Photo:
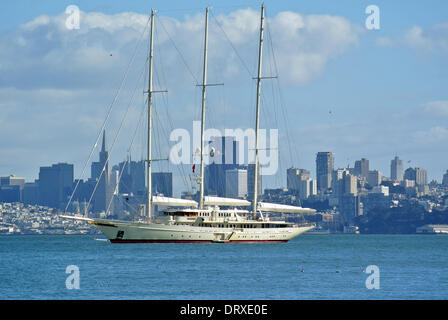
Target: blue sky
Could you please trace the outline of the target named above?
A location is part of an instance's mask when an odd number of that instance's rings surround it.
[[[315,171],[315,154],[320,151],[334,151],[336,167],[353,166],[354,161],[364,157],[369,159],[371,169],[378,169],[388,177],[390,161],[397,154],[407,165],[427,168],[429,178],[440,181],[447,168],[448,144],[448,75],[448,2],[442,1],[265,1],[269,27],[279,69],[278,80],[262,83],[266,99],[261,123],[264,128],[279,128],[280,141],[281,171],[276,177],[266,177],[264,187],[286,186],[284,172],[290,165]],[[234,45],[251,69],[256,63],[256,30],[249,32],[236,22],[256,26],[260,1],[16,1],[2,3],[0,13],[0,111],[0,128],[2,156],[0,160],[0,175],[16,174],[31,181],[37,178],[39,167],[58,162],[75,163],[75,174],[79,177],[110,103],[118,87],[147,14],[151,7],[156,8],[160,18],[169,29],[175,43],[188,60],[191,69],[200,79],[202,34],[199,30],[205,6],[211,6],[214,17],[224,25],[229,22],[229,33]],[[229,45],[215,24],[214,29],[219,41],[210,40],[209,81],[225,82],[224,88],[211,88],[209,93],[207,126],[243,128],[252,126],[255,92],[253,82]],[[161,55],[155,59],[165,65],[158,74],[170,91],[168,97],[158,101],[162,107],[167,100],[174,127],[191,130],[191,121],[197,120],[200,107],[199,91],[163,31],[158,31]],[[86,15],[81,17],[81,29],[76,35],[60,27],[66,7],[75,4]],[[373,4],[380,8],[380,30],[365,29],[366,7]],[[271,96],[273,85],[280,88],[283,98],[282,106],[269,108],[276,96]],[[110,124],[119,124],[119,114],[125,110],[127,97],[123,97]],[[113,164],[125,158],[125,142],[117,145]],[[266,46],[266,73],[273,63]],[[289,120],[284,124],[270,120],[281,117],[283,111]],[[122,92],[130,96],[136,77]],[[160,170],[175,170],[168,164],[160,164]],[[108,141],[112,142],[114,133],[111,128]],[[293,145],[291,149],[286,142],[288,137]],[[293,26],[298,23],[304,24],[296,30]],[[138,158],[142,151],[138,150],[133,158]],[[137,67],[130,74],[138,75]],[[162,146],[157,152],[166,152]]]

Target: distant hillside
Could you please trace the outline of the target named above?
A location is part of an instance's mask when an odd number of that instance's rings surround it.
[[[358,225],[361,233],[379,234],[409,234],[416,233],[416,228],[426,224],[448,224],[448,210],[442,211],[433,210],[433,212],[426,212],[423,207],[416,205],[406,204],[402,206],[390,208],[382,208],[378,207],[371,210],[368,215],[357,217],[354,224]]]

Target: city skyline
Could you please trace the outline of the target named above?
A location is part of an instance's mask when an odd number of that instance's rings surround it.
[[[275,111],[266,107],[277,98],[270,96],[270,81],[264,85],[266,100],[262,105],[262,128],[279,128],[280,165],[277,176],[263,176],[263,187],[279,187],[286,184],[286,169],[290,167],[306,168],[314,172],[315,154],[323,150],[334,153],[334,168],[342,168],[362,158],[370,159],[370,166],[389,176],[390,160],[397,155],[402,159],[404,170],[409,167],[422,167],[428,171],[428,181],[435,179],[440,182],[446,170],[448,131],[445,123],[448,115],[448,98],[446,94],[447,67],[446,62],[448,25],[445,15],[448,3],[434,0],[429,4],[403,4],[374,1],[380,10],[381,26],[379,30],[367,30],[365,26],[367,1],[318,4],[286,1],[267,1],[267,44],[272,42],[276,58],[266,48],[266,75],[277,75],[283,101]],[[69,162],[75,165],[75,178],[83,178],[80,173],[131,55],[149,12],[147,1],[135,1],[128,3],[112,2],[105,6],[100,2],[45,1],[39,4],[18,1],[5,4],[0,21],[0,128],[2,156],[0,171],[2,176],[14,174],[30,181],[37,179],[38,168],[54,163]],[[225,83],[224,88],[217,88],[209,91],[207,127],[247,128],[253,125],[254,112],[252,76],[259,9],[258,1],[250,5],[236,1],[224,7],[218,1],[193,1],[187,5],[181,2],[155,2],[150,4],[160,10],[158,15],[189,64],[190,71],[198,78],[201,62],[197,57],[202,39],[203,7],[212,5],[211,39],[217,39],[210,47],[210,80]],[[191,128],[191,122],[197,119],[199,105],[194,81],[163,30],[159,27],[156,61],[161,62],[160,52],[166,52],[174,68],[158,69],[159,77],[166,71],[166,83],[170,101],[169,110],[174,128]],[[82,12],[79,31],[65,29],[66,6],[76,4]],[[127,158],[127,146],[123,142],[115,147],[111,162],[118,163]],[[174,181],[182,181],[179,173],[170,163],[155,165],[172,172]],[[167,112],[162,100],[155,100],[161,115]],[[111,127],[119,123],[123,108],[112,119]],[[166,157],[166,145],[155,152],[157,157]],[[186,186],[175,182],[177,196]],[[141,159],[141,151],[137,150],[131,158]],[[277,123],[284,116],[288,120],[286,126]],[[173,69],[181,73],[173,78]],[[123,92],[129,94],[132,90],[126,87]],[[227,31],[223,36],[220,26]],[[240,55],[236,56],[232,44]]]
[[[74,165],[66,162],[53,164],[39,168],[38,179],[30,181],[14,174],[6,175],[0,174],[0,186],[7,186],[32,184],[43,181],[51,188],[51,181],[50,177],[55,178],[60,172],[69,171],[63,175],[72,178],[62,178],[61,182],[71,180],[74,188],[78,187],[77,182],[99,184],[95,188],[92,184],[89,189],[97,188],[93,199],[98,198],[98,193],[111,196],[115,188],[121,192],[128,193],[132,189],[141,195],[146,193],[144,160],[138,161],[126,160],[114,165],[109,164],[108,158],[105,131],[103,134],[101,150],[99,152],[100,162],[92,161],[90,178],[82,179],[73,176]],[[364,158],[355,161],[354,166],[335,167],[333,163],[334,158],[332,152],[317,152],[314,172],[318,172],[318,166],[326,166],[328,161],[328,180],[320,188],[317,175],[311,175],[311,170],[294,167],[287,168],[285,173],[286,179],[279,189],[296,190],[302,188],[301,184],[302,180],[308,183],[315,183],[314,187],[309,185],[305,188],[315,189],[314,193],[308,191],[306,197],[332,189],[337,193],[337,186],[333,184],[335,180],[345,179],[346,175],[363,179],[371,186],[378,186],[384,181],[404,182],[403,180],[414,180],[416,185],[427,185],[435,180],[428,180],[427,169],[419,167],[403,167],[401,159],[397,156],[392,159],[389,175],[374,168],[369,168],[369,160]],[[226,189],[239,188],[233,181],[230,187],[226,181],[226,175],[244,172],[244,195],[235,196],[249,199],[254,196],[249,190],[254,187],[250,175],[254,164],[246,166],[226,163],[224,159],[222,164],[211,163],[205,166],[205,174],[209,175],[206,186],[207,194],[225,197],[228,196]],[[157,179],[153,181],[153,189],[171,190],[166,192],[166,196],[173,197],[173,187],[171,181],[167,186],[166,182],[160,183],[165,179],[164,175],[169,174],[169,180],[172,181],[172,172],[153,172],[152,175]],[[263,194],[266,189],[271,190],[276,188],[263,185],[260,178],[259,183],[259,195]],[[363,172],[356,164],[367,162],[367,172]],[[443,184],[447,175],[448,168],[439,180],[436,180],[439,184]],[[60,194],[50,195],[59,199],[59,203],[65,202]],[[398,161],[401,167],[393,169],[393,163]],[[108,173],[106,177],[101,172],[103,168]],[[188,190],[180,190],[182,194],[189,194]],[[107,201],[103,199],[100,208],[104,206]],[[236,142],[233,140],[233,150],[236,150]],[[222,139],[223,146],[227,143],[227,139]],[[398,173],[398,179],[392,177]],[[65,197],[68,197],[70,192],[66,192]],[[108,185],[113,187],[107,191]],[[231,193],[238,192],[232,189]],[[115,179],[112,172],[117,175]],[[13,180],[18,182],[12,183]],[[59,189],[56,193],[60,193]]]

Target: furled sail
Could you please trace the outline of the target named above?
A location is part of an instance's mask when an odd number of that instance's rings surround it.
[[[249,201],[241,199],[228,198],[220,197],[209,196],[205,196],[204,199],[204,204],[207,205],[236,206],[249,206],[251,203]]]
[[[277,212],[294,213],[309,213],[311,214],[316,212],[316,209],[304,208],[296,206],[280,204],[268,203],[262,202],[258,202],[258,210],[265,211]]]
[[[169,206],[178,207],[197,207],[198,203],[194,200],[182,199],[166,197],[158,196],[153,196],[152,199],[152,204],[155,205]]]

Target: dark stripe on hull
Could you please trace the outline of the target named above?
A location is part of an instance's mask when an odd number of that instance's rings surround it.
[[[200,240],[130,240],[114,239],[109,241],[112,243],[284,243],[288,241],[289,240],[244,240],[222,241]]]

